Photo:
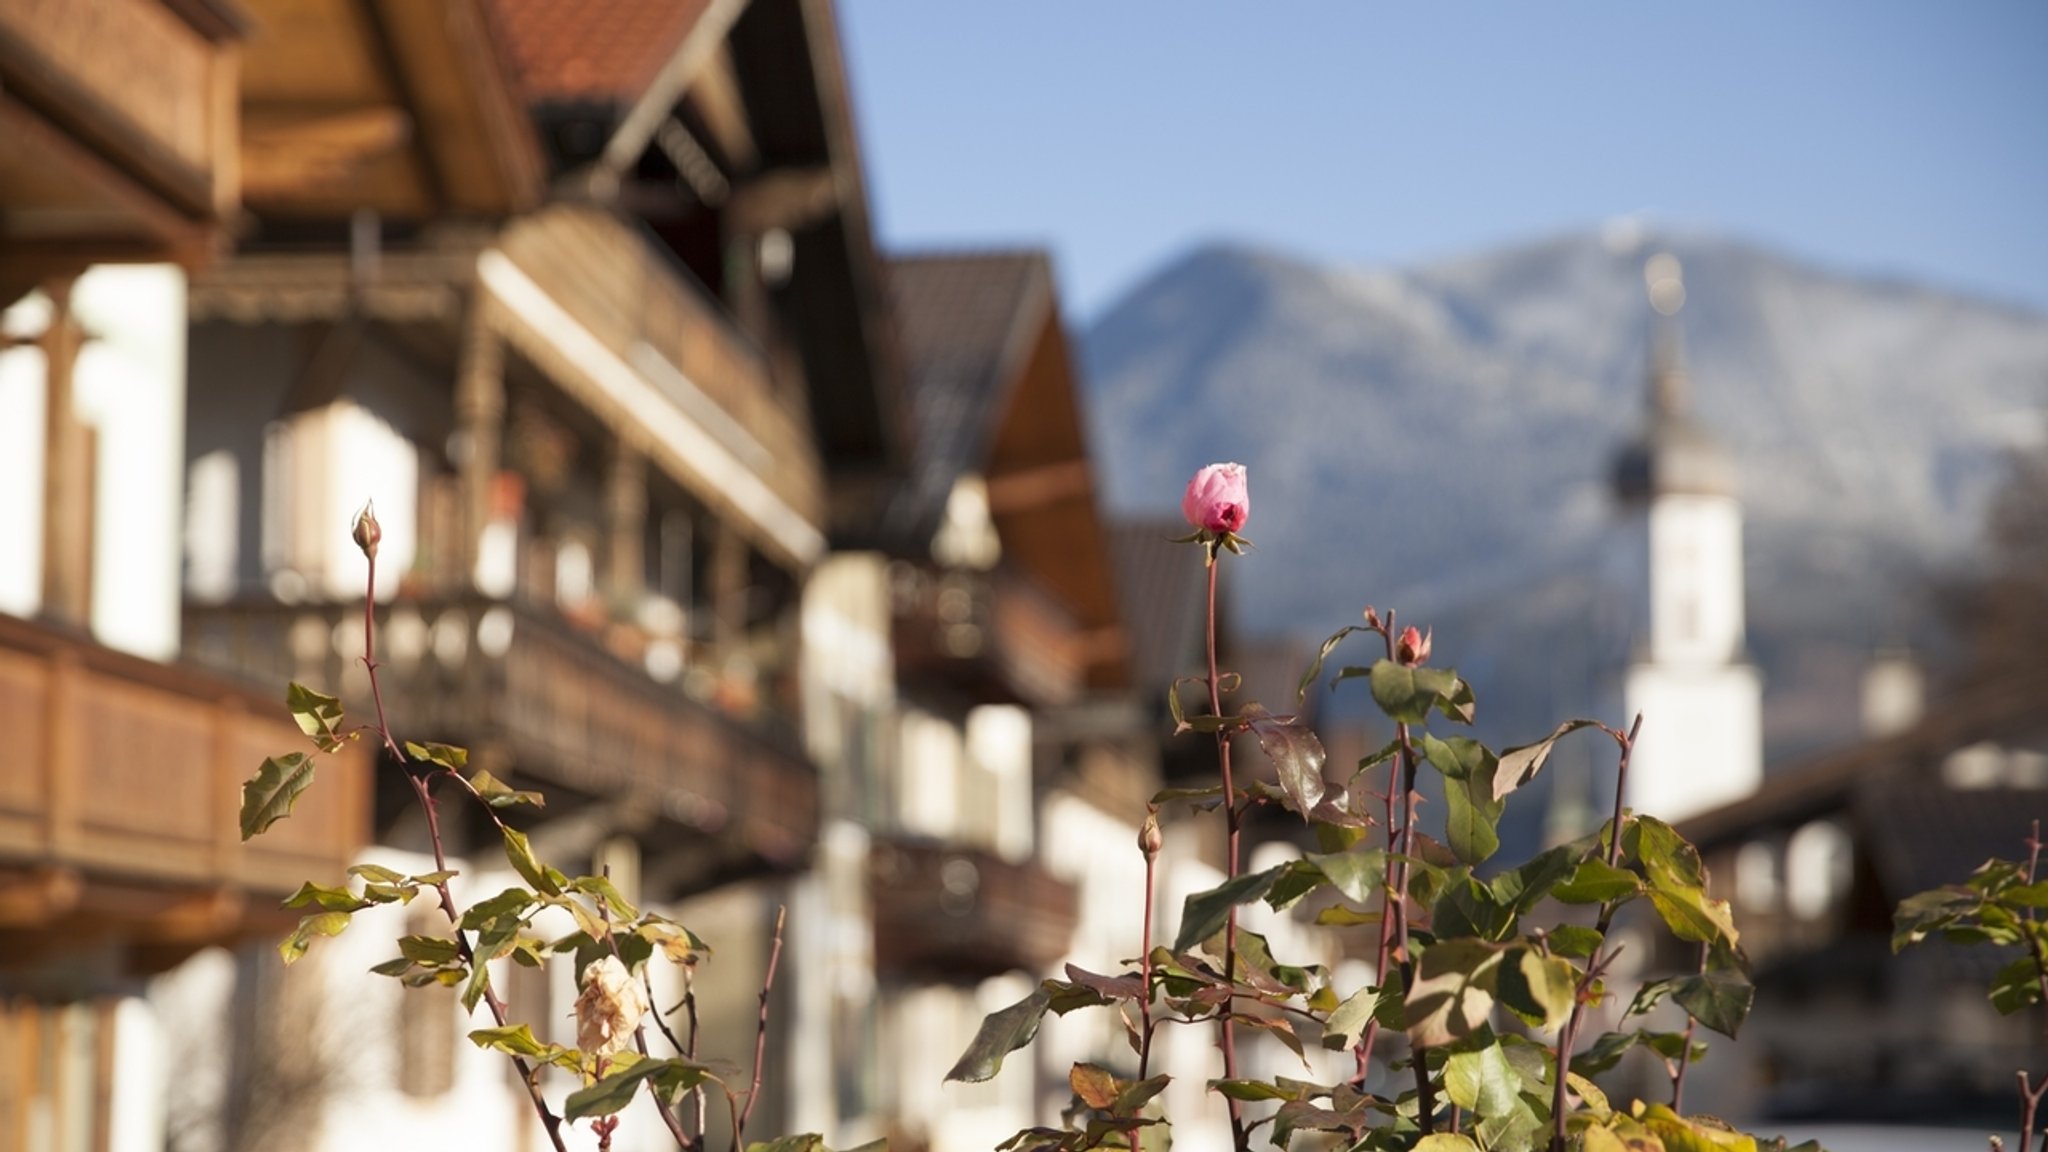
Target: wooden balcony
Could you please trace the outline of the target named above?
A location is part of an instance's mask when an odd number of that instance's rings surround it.
[[[73,275],[95,260],[170,260],[190,263],[204,258],[223,218],[237,201],[235,147],[237,120],[235,45],[241,29],[231,5],[133,0],[5,0],[0,3],[0,303],[46,277]]]
[[[239,836],[240,787],[266,757],[311,747],[283,706],[283,680],[272,693],[254,693],[187,666],[160,664],[103,648],[78,635],[0,615],[0,901],[0,959],[28,964],[87,938],[120,948],[127,966],[147,971],[207,944],[276,930],[297,916],[277,910],[277,902],[308,878],[335,883],[369,833],[369,757],[355,749],[320,759],[316,781],[289,818],[247,844]]]
[[[818,819],[818,776],[794,737],[768,718],[744,723],[651,678],[548,610],[472,597],[452,597],[379,607],[380,684],[393,728],[405,740],[446,742],[469,748],[473,759],[520,781],[554,788],[548,813],[563,811],[575,797],[605,803],[654,829],[665,823],[675,834],[648,837],[650,872],[668,855],[663,871],[685,890],[754,871],[801,867],[815,841]],[[263,601],[185,608],[185,641],[194,660],[261,682],[299,681],[339,695],[352,718],[374,715],[360,660],[362,606],[358,604],[287,605]]]
[[[1073,621],[1056,603],[1017,577],[1006,573],[912,568],[896,581],[892,638],[899,674],[909,680],[929,680],[961,689],[980,702],[1052,706],[1071,702],[1081,690],[1085,670]]]
[[[756,475],[780,501],[812,525],[822,522],[824,498],[821,464],[796,382],[777,379],[764,352],[742,334],[723,307],[640,232],[608,211],[561,203],[515,221],[498,240],[502,253],[596,341],[658,389],[668,401],[730,452],[736,465]],[[547,365],[554,351],[528,340],[516,324],[508,335],[526,353]],[[717,497],[722,485],[709,475],[701,477],[706,493]],[[685,456],[677,464],[686,471],[704,465]],[[579,374],[565,364],[557,374],[566,380]]]
[[[1078,915],[1076,888],[1045,873],[1035,862],[1013,863],[979,848],[899,838],[878,838],[870,851],[870,883],[877,969],[894,974],[975,979],[1012,970],[1040,973],[1067,953]]]

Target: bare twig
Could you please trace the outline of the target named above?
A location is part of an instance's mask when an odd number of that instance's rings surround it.
[[[445,874],[448,870],[436,806],[431,789],[432,771],[417,771],[392,734],[377,677],[378,664],[375,658],[376,554],[381,532],[367,506],[357,523],[356,538],[367,559],[363,662],[368,676],[377,717],[376,729],[384,747],[403,765],[425,815],[436,871]],[[566,1152],[560,1120],[548,1106],[536,1082],[535,1071],[523,1057],[508,1054],[556,1152]],[[461,925],[461,915],[444,876],[433,885],[443,913],[450,922],[458,952],[465,965],[474,971],[480,964]],[[507,1007],[491,986],[487,968],[481,976],[483,997],[498,1027],[506,1026],[508,1019]],[[453,771],[444,770],[447,775],[469,783]]]
[[[752,1077],[745,1106],[734,1121],[734,1152],[740,1152],[745,1147],[743,1137],[744,1129],[758,1102],[763,1073],[769,1018],[770,997],[783,945],[783,935],[787,906],[778,906],[772,944],[759,1001],[759,1011]]]
[[[1622,947],[1617,946],[1602,955],[1596,954],[1575,990],[1573,1005],[1558,1041],[1552,1103],[1552,1136],[1549,1146],[1550,1152],[1565,1152],[1567,1083],[1571,1054],[1576,1042],[1583,1012],[1598,977],[1620,952]],[[1625,787],[1630,760],[1643,720],[1639,712],[1625,736],[1602,724],[1601,729],[1617,740],[1620,750],[1607,862],[1610,867],[1619,867],[1623,826]],[[1606,939],[1618,901],[1609,901],[1602,904],[1595,930],[1602,941]]]

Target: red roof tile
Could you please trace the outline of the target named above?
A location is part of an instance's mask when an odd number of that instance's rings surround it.
[[[504,46],[515,84],[529,102],[596,100],[630,103],[646,90],[709,5],[709,0],[491,0],[493,24]]]

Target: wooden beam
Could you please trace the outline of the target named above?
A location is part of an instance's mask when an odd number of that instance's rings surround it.
[[[774,169],[753,177],[732,189],[727,206],[726,225],[740,235],[759,235],[777,227],[793,233],[827,218],[838,210],[838,187],[835,174],[828,164],[808,167]]]
[[[989,506],[992,513],[999,514],[1022,512],[1067,499],[1088,497],[1092,491],[1092,473],[1088,460],[1074,459],[1020,469],[989,477],[987,481]]]
[[[25,874],[10,874],[0,879],[0,928],[39,928],[76,907],[84,885],[77,871],[63,867],[44,867]]]
[[[255,113],[245,118],[240,158],[242,190],[251,200],[272,201],[330,194],[334,188],[353,184],[368,165],[404,148],[414,135],[414,123],[403,108],[386,105],[283,115]]]

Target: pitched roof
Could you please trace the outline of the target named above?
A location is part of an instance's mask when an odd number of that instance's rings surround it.
[[[529,103],[609,102],[628,105],[646,90],[711,3],[704,0],[491,0],[493,23],[509,59],[515,84]]]
[[[885,275],[906,359],[914,452],[911,474],[891,497],[881,523],[884,536],[907,543],[926,541],[937,528],[949,494],[961,474],[984,467],[1008,392],[1052,302],[1050,261],[1040,252],[979,252],[891,259]]]
[[[1180,521],[1161,518],[1123,521],[1111,524],[1111,547],[1125,625],[1129,636],[1135,686],[1149,698],[1158,697],[1176,678],[1201,673],[1205,640],[1205,572],[1190,546],[1172,542],[1187,531]]]

